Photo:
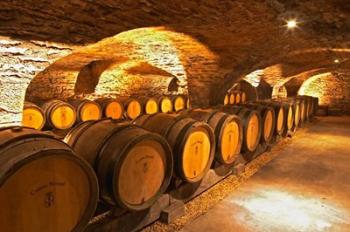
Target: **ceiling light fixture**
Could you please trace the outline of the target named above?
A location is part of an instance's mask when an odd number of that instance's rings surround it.
[[[287,21],[287,25],[286,25],[288,29],[292,29],[296,28],[298,23],[297,22],[295,19],[292,19]]]

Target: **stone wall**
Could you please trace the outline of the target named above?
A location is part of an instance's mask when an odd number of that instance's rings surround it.
[[[304,83],[299,90],[299,94],[309,95],[319,98],[319,104],[322,105],[328,106],[331,113],[335,113],[340,114],[345,113],[350,114],[350,73],[341,73],[335,72],[333,73],[329,73],[312,77],[306,81]]]
[[[92,98],[103,96],[185,93],[189,94],[192,105],[204,107],[219,103],[228,89],[249,73],[266,68],[283,66],[277,75],[262,75],[266,84],[257,86],[257,94],[259,98],[267,98],[271,96],[271,87],[281,79],[300,71],[299,67],[309,69],[332,63],[335,55],[345,60],[350,57],[350,36],[349,11],[346,6],[347,0],[330,1],[326,0],[296,1],[269,0],[263,1],[248,0],[170,1],[147,0],[139,1],[119,1],[112,0],[98,1],[76,0],[71,1],[59,0],[55,1],[43,0],[2,0],[0,6],[0,124],[20,123],[23,100],[43,101],[54,98],[65,99],[73,97],[87,97]],[[285,28],[286,20],[292,16],[291,12],[298,12],[298,17],[306,21],[299,28],[290,32]],[[286,67],[290,67],[295,71],[286,71]]]

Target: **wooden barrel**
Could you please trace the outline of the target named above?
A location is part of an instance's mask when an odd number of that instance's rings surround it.
[[[306,112],[305,107],[306,109],[305,104],[305,99],[298,97],[299,98],[295,98],[298,100],[300,108],[300,121],[299,125],[301,126],[303,122],[304,123],[306,119]]]
[[[292,130],[294,131],[299,127],[300,123],[300,118],[301,114],[300,109],[300,104],[299,100],[292,98],[291,97],[290,101],[292,105],[293,112],[294,118],[294,125]]]
[[[228,105],[229,103],[229,94],[227,94],[229,93],[225,94],[224,101],[223,100],[223,105]]]
[[[242,107],[237,106],[231,107],[233,106],[226,106],[221,109],[225,112],[239,116],[242,121],[243,129],[243,145],[242,150],[244,154],[243,155],[246,159],[250,159],[252,158],[250,153],[254,153],[256,149],[259,144],[262,132],[261,118],[258,112],[257,111]]]
[[[43,104],[42,108],[46,117],[46,126],[50,128],[63,130],[71,128],[75,123],[76,121],[76,113],[75,108],[71,105],[69,103],[58,100],[52,100]]]
[[[271,143],[275,131],[276,123],[276,117],[275,113],[274,108],[269,106],[251,103],[244,106],[245,107],[255,110],[259,113],[262,120],[262,130],[261,143],[263,144],[267,144]]]
[[[313,98],[314,109],[314,113],[312,114],[316,115],[318,110],[319,103],[318,100],[319,102],[318,97],[313,97],[312,100]]]
[[[233,92],[232,91],[229,95],[229,103],[230,105],[234,105],[236,100],[235,101],[236,94]]]
[[[300,124],[300,103],[298,99],[292,98],[288,98],[284,100],[285,102],[289,103],[292,109],[293,119],[293,125],[291,129],[292,132],[296,131]]]
[[[106,119],[101,121],[86,122],[77,126],[66,136],[65,141],[75,150],[76,154],[84,158],[95,168],[99,181],[101,194],[101,198],[107,203],[113,205],[117,205],[128,210],[138,211],[146,209],[153,205],[156,200],[164,193],[168,186],[171,178],[173,163],[171,149],[165,139],[157,134],[149,132],[137,126],[125,121],[118,121]]]
[[[242,124],[240,118],[234,115],[229,115],[225,113],[216,110],[206,109],[197,109],[193,110],[185,111],[182,114],[190,117],[198,121],[202,121],[208,123],[214,131],[216,142],[216,149],[215,158],[219,163],[224,164],[232,164],[236,159],[240,153],[242,145],[243,139],[243,131]]]
[[[141,107],[143,110],[143,114],[154,114],[159,112],[159,106],[156,98],[150,97],[138,97],[137,100],[141,105]]]
[[[31,128],[35,129],[40,130],[44,127],[46,121],[44,112],[43,112],[41,108],[33,103],[29,102],[25,102],[24,105],[22,116],[22,126]]]
[[[282,135],[285,130],[286,114],[285,110],[282,106],[282,105],[276,102],[268,101],[258,101],[257,103],[262,105],[269,106],[273,108],[275,112],[275,117],[276,121],[275,126],[275,135]]]
[[[132,98],[120,98],[117,100],[119,100],[124,103],[123,104],[125,108],[125,117],[132,120],[138,117],[142,114],[142,106],[140,102],[136,99]]]
[[[169,97],[165,96],[161,97],[160,97],[158,101],[159,103],[160,112],[164,113],[168,113],[173,111],[173,105],[172,101]]]
[[[241,101],[243,104],[247,102],[247,100],[246,93],[243,91],[242,90],[241,97]]]
[[[182,110],[186,109],[186,101],[185,97],[184,97],[180,95],[176,96],[173,96],[172,99],[173,107],[175,112],[178,112]]]
[[[159,114],[142,116],[134,121],[134,123],[140,125],[150,131],[160,134],[166,138],[173,150],[175,175],[186,182],[195,183],[201,180],[210,168],[214,157],[215,147],[215,140],[213,132],[210,126],[204,122],[200,122],[188,117],[185,117],[174,114],[167,114],[161,113]]]
[[[37,232],[41,231],[50,232],[73,232],[83,231],[91,218],[94,214],[98,199],[98,185],[96,177],[91,167],[82,159],[75,155],[71,148],[66,144],[42,132],[27,128],[13,127],[11,128],[4,128],[0,130],[0,218],[0,231],[23,232]]]
[[[119,101],[115,99],[110,99],[99,99],[95,100],[101,107],[103,112],[103,116],[107,118],[115,119],[119,119],[123,118],[124,111],[124,107],[122,103]]]
[[[241,104],[241,92],[239,91],[235,91],[235,104]]]
[[[284,123],[285,124],[283,134],[282,132],[282,136],[287,136],[289,131],[290,132],[291,132],[293,128],[294,124],[294,116],[293,111],[292,104],[288,102],[280,102],[280,103],[284,109],[285,115],[286,115]]]
[[[89,121],[94,120],[92,121],[98,120],[102,118],[102,110],[100,105],[96,102],[89,100],[86,99],[82,100],[73,100],[69,102],[75,107],[77,114],[77,122],[82,122]]]
[[[313,118],[314,114],[314,102],[313,97],[309,96],[306,96],[306,98],[308,102],[308,119],[311,120]]]

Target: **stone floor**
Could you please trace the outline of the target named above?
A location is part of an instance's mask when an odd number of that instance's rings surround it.
[[[350,231],[350,117],[327,117],[325,118],[318,118],[316,123],[311,124],[308,128],[306,133],[304,133],[282,149],[281,154],[263,168],[237,190],[205,214],[188,223],[182,230],[183,232],[228,231],[276,231],[280,232],[295,231]]]

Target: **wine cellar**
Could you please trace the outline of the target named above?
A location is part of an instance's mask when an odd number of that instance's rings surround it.
[[[350,20],[350,2],[343,0],[296,1],[266,0],[157,1],[153,0],[131,1],[108,0],[90,1],[5,0],[0,2],[0,158],[0,232],[85,232],[242,231],[350,231]]]

